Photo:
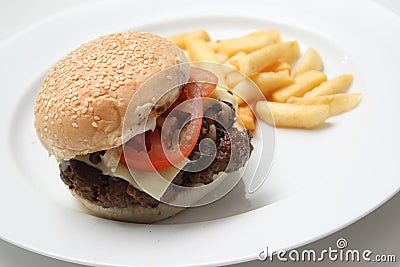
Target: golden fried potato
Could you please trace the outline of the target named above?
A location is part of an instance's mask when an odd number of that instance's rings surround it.
[[[223,63],[227,61],[229,59],[229,55],[225,53],[216,53],[216,57],[219,63]]]
[[[258,31],[247,35],[242,37],[224,40],[214,42],[210,45],[216,52],[221,53],[225,53],[229,55],[233,55],[241,51],[247,53],[249,53],[269,45],[280,41],[280,33],[276,31],[272,30],[268,31]]]
[[[322,59],[320,55],[315,49],[311,48],[309,48],[305,53],[303,57],[300,60],[293,72],[293,76],[297,76],[310,70],[312,70],[323,71],[324,67]]]
[[[279,72],[284,70],[288,71],[289,75],[291,72],[291,65],[287,62],[286,62],[279,61],[274,64],[270,66],[269,66],[262,70],[262,72]]]
[[[233,88],[233,92],[237,97],[237,101],[239,105],[246,103],[253,100],[260,100],[264,99],[264,97],[262,93],[258,87],[255,83],[248,79],[245,79],[241,81]]]
[[[229,69],[228,70],[216,64],[210,64],[206,62],[218,63],[218,60],[213,50],[207,45],[206,41],[199,39],[186,39],[185,44],[187,51],[192,61],[196,62],[197,61],[207,61],[204,63],[197,63],[198,66],[208,70],[214,73],[218,78],[218,84],[226,85],[225,79],[224,77],[226,73]]]
[[[299,45],[297,41],[290,41],[288,42],[282,42],[273,44],[260,49],[253,52],[244,57],[239,60],[240,71],[248,75],[252,75],[256,74],[264,69],[269,66],[281,61],[287,62],[291,62],[295,60],[299,57],[300,53]]]
[[[233,88],[240,82],[245,79],[246,79],[246,76],[237,71],[233,71],[229,73],[225,76],[225,78],[226,82],[229,88]]]
[[[295,96],[303,96],[307,92],[319,85],[327,79],[325,73],[313,70],[301,74],[294,79],[294,83],[290,85],[280,89],[276,91],[272,94],[272,100],[278,102],[286,102],[290,97]]]
[[[312,97],[326,95],[341,93],[347,90],[350,86],[353,80],[353,75],[349,74],[343,74],[323,83],[309,92],[308,92],[303,96],[306,97]]]
[[[196,30],[194,31],[188,32],[174,35],[168,36],[167,39],[173,42],[179,47],[182,49],[186,49],[185,41],[188,39],[201,39],[205,41],[210,41],[210,37],[207,31],[203,30]]]
[[[242,124],[242,126],[252,131],[254,131],[256,127],[255,117],[251,109],[248,105],[243,105],[238,107],[237,114],[238,118],[238,122]]]
[[[323,125],[325,121],[329,116],[329,105],[304,105],[284,103],[280,103],[263,101],[258,101],[255,107],[256,115],[262,120],[267,123],[271,125],[275,125],[276,127],[297,128],[310,129],[318,127]]]
[[[315,105],[324,104],[329,105],[330,109],[330,116],[338,115],[345,112],[349,111],[358,105],[361,99],[361,93],[345,93],[343,94],[338,94],[322,96],[310,97],[293,97],[289,98],[288,103],[308,105]]]
[[[252,77],[252,79],[255,83],[260,89],[265,97],[267,97],[271,95],[274,91],[280,88],[293,84],[294,80],[289,74],[290,73],[286,70],[282,70],[284,71],[274,72],[262,72]]]

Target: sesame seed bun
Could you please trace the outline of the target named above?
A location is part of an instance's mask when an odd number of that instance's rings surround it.
[[[133,97],[138,90],[150,77],[170,67],[187,61],[182,51],[171,42],[159,36],[148,33],[130,31],[121,33],[109,34],[84,44],[61,59],[48,73],[38,94],[34,109],[35,120],[34,124],[41,143],[47,150],[59,160],[65,160],[73,158],[78,155],[83,155],[121,145],[122,141],[123,129],[129,129],[124,133],[132,137],[142,128],[148,119],[136,115],[142,112],[141,107],[149,106],[153,107],[153,101],[163,95],[156,106],[168,106],[178,98],[180,92],[178,88],[167,93],[159,90],[149,90],[134,100],[133,119],[126,126],[125,114]],[[182,67],[174,70],[172,79],[178,84],[185,83],[189,78],[189,68]],[[158,78],[157,83],[162,85],[166,88],[170,88],[171,74],[165,79]],[[155,118],[159,114],[151,111],[150,116]]]

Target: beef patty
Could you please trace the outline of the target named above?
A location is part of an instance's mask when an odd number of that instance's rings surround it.
[[[194,149],[189,156],[190,160],[198,159],[201,154],[199,145],[202,140],[209,137],[215,143],[216,149],[216,154],[211,164],[204,169],[197,172],[190,171],[190,163],[182,170],[178,174],[173,181],[174,184],[185,186],[193,186],[211,183],[214,175],[223,172],[232,173],[243,167],[249,158],[253,148],[250,142],[251,138],[251,133],[247,130],[240,131],[236,128],[232,127],[234,120],[234,112],[225,110],[219,105],[215,105],[210,109],[206,111],[210,113],[203,121],[201,134]],[[119,208],[124,208],[131,205],[137,205],[147,208],[155,208],[160,202],[144,192],[137,189],[124,180],[120,178],[102,174],[102,172],[96,168],[78,160],[72,159],[70,160],[61,162],[59,166],[61,179],[73,191],[80,196],[104,208],[116,207]],[[100,151],[91,154],[89,158],[93,164],[98,164],[104,151]],[[224,124],[226,129],[217,122],[222,120],[218,116],[223,116],[228,123]]]

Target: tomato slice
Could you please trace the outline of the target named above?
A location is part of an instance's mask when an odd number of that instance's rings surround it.
[[[203,108],[202,97],[209,97],[215,89],[218,81],[217,77],[212,73],[206,70],[192,67],[190,80],[183,89],[178,99],[162,116],[174,117],[174,113],[186,114],[188,118],[186,123],[180,135],[179,142],[169,146],[161,136],[165,131],[157,127],[153,132],[149,131],[134,137],[124,145],[124,152],[121,158],[121,162],[125,163],[128,167],[137,170],[150,172],[163,170],[179,163],[191,153],[195,146],[199,137],[202,123]]]

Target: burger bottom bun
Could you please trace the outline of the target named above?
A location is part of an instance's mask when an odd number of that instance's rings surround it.
[[[88,209],[91,214],[95,216],[107,219],[129,222],[138,223],[151,223],[159,221],[175,215],[176,214],[184,210],[185,208],[173,206],[161,203],[155,208],[146,208],[136,205],[132,205],[125,208],[104,208],[95,204],[94,202],[83,198],[77,194],[76,194],[74,190],[70,190],[73,196],[79,200],[86,209]]]

